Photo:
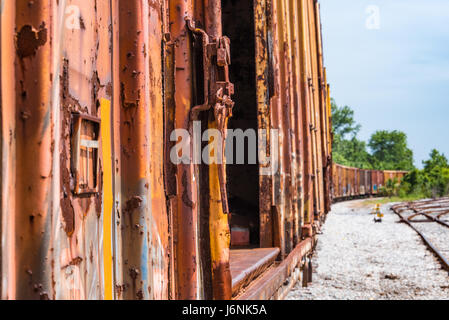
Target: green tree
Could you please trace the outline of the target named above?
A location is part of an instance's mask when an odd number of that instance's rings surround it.
[[[331,100],[332,124],[334,135],[339,136],[343,139],[348,135],[355,136],[360,130],[361,126],[355,122],[354,117],[354,111],[350,107],[346,106],[342,107],[338,107],[338,106],[333,98]]]
[[[435,149],[433,149],[430,154],[430,159],[425,161],[423,161],[424,168],[426,171],[430,171],[435,168],[437,167],[444,168],[449,168],[449,164],[448,160],[445,156],[444,154],[440,154],[440,152]]]
[[[371,163],[373,167],[379,170],[407,170],[409,171],[414,169],[413,160],[413,152],[408,148],[407,141],[407,137],[405,133],[397,130],[391,131],[382,130],[374,133],[371,137],[369,142],[369,146],[372,152]]]
[[[401,193],[409,195],[408,194],[422,195],[424,197],[437,197],[444,196],[449,194],[449,162],[445,156],[434,149],[431,151],[429,160],[423,161],[424,169],[422,170],[415,169],[407,174],[402,181],[401,186]]]
[[[426,175],[429,182],[427,185],[428,192],[432,197],[443,196],[449,193],[449,164],[447,159],[444,155],[439,153],[436,149],[433,149],[430,154],[430,159],[426,161],[423,161],[424,167],[424,175]]]
[[[356,136],[360,130],[361,126],[357,124],[354,118],[354,111],[348,106],[339,107],[336,103],[334,99],[331,100],[332,114],[332,122],[334,138],[333,141],[333,158],[334,162],[344,165],[363,168],[370,168],[369,153],[367,152],[366,143],[357,139]]]
[[[334,155],[336,155],[334,161],[343,165],[351,166],[366,169],[371,169],[370,159],[370,155],[367,151],[366,142],[358,140],[354,136],[352,139],[346,140],[342,139],[338,136],[339,141],[335,144]]]

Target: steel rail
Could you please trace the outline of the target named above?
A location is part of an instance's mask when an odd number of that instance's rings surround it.
[[[426,213],[420,213],[420,214],[425,216],[426,217],[439,224],[448,228],[449,228],[449,224],[441,220],[430,215]]]
[[[412,222],[405,218],[397,211],[395,207],[392,207],[393,212],[399,216],[401,220],[411,227],[422,239],[424,242],[428,247],[437,257],[445,270],[449,272],[449,262],[441,253],[430,241],[423,233],[413,226]]]
[[[411,206],[415,203],[410,203],[406,209],[400,211],[402,212],[408,209],[409,210],[411,210],[416,213],[410,217],[407,218],[408,221],[411,221],[411,219],[418,215],[422,215],[431,220],[439,224],[448,228],[449,228],[449,224],[439,219],[440,215],[439,215],[436,217],[433,216],[426,212],[420,211],[419,208],[414,207],[416,206]],[[397,211],[397,206],[396,209]]]

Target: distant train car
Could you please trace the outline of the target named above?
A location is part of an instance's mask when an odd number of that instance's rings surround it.
[[[407,173],[407,171],[397,171],[387,170],[389,171],[384,171],[384,178],[385,184],[388,180],[392,180],[396,179],[398,183],[399,182],[400,182]]]
[[[384,185],[384,173],[381,171],[377,170],[373,170],[371,173],[372,177],[372,194],[377,194],[381,191],[380,190]]]
[[[366,196],[378,195],[381,189],[385,184],[389,180],[397,179],[399,183],[408,172],[406,171],[385,171],[361,169],[344,166],[339,164],[333,163],[332,168],[333,179],[332,198],[337,201],[340,200]]]
[[[362,169],[360,169],[359,172],[360,175],[359,192],[360,195],[367,195],[371,194],[371,174],[370,170]]]
[[[355,176],[354,185],[354,194],[356,195],[360,195],[360,189],[361,173],[361,169],[357,168],[355,168],[354,171]]]

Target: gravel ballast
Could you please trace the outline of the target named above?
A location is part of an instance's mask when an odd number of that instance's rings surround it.
[[[438,261],[423,243],[420,237],[407,225],[399,222],[399,217],[389,209],[392,205],[382,205],[382,211],[385,215],[382,223],[374,223],[371,213],[373,205],[367,205],[365,200],[336,203],[330,212],[318,238],[318,244],[312,260],[313,268],[313,282],[307,288],[303,288],[300,280],[285,299],[290,300],[311,300],[316,299],[335,300],[367,300],[390,299],[400,300],[407,299],[440,299],[449,300],[449,273],[442,269]]]

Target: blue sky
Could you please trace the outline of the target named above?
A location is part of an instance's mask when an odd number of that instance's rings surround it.
[[[354,109],[356,121],[363,126],[358,138],[367,141],[375,130],[402,130],[408,135],[409,146],[414,152],[416,166],[422,167],[422,160],[427,159],[432,147],[442,151],[449,158],[449,0],[320,0],[324,45],[324,58],[331,90],[331,95],[339,105],[348,105]],[[377,17],[366,11],[369,6],[377,6],[379,14],[379,29],[369,29],[365,26],[368,18]]]

